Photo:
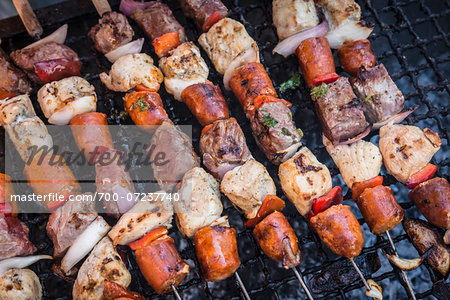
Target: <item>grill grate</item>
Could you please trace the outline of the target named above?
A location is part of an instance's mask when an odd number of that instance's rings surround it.
[[[420,108],[411,116],[407,117],[406,123],[430,128],[438,132],[444,144],[432,161],[439,166],[437,176],[448,177],[450,172],[450,161],[447,155],[450,123],[449,110],[449,80],[450,75],[449,34],[450,1],[446,0],[410,0],[404,1],[382,0],[359,0],[364,19],[377,25],[370,39],[379,63],[384,63],[391,76],[405,95],[406,105],[420,104]],[[320,126],[315,116],[307,87],[303,82],[299,89],[282,94],[283,98],[293,102],[293,115],[296,123],[305,133],[303,141],[313,152],[319,160],[328,166],[333,177],[333,184],[343,186],[345,198],[363,226],[365,245],[362,255],[378,253],[381,261],[381,267],[376,273],[367,275],[383,286],[385,299],[398,299],[407,298],[406,288],[399,271],[393,269],[381,252],[381,248],[390,249],[387,240],[370,233],[356,206],[350,200],[350,194],[336,168],[321,142]],[[228,200],[224,199],[224,214],[228,215],[232,226],[237,230],[239,251],[242,264],[238,271],[251,297],[255,299],[288,299],[307,298],[293,273],[265,256],[259,248],[251,232],[243,227],[242,218]],[[271,1],[232,0],[223,2],[230,10],[230,16],[242,22],[260,47],[262,60],[276,86],[286,80],[299,69],[295,57],[285,59],[280,56],[273,56],[271,52],[277,41],[276,31],[271,24]],[[89,13],[69,19],[69,34],[66,44],[78,53],[83,63],[82,73],[95,87],[99,97],[98,110],[107,113],[111,124],[131,124],[130,119],[123,121],[117,117],[123,108],[121,99],[123,95],[107,91],[100,82],[98,74],[109,69],[109,64],[103,56],[95,51],[86,34],[99,18],[92,8]],[[171,233],[182,256],[191,266],[191,272],[178,290],[185,299],[236,299],[242,296],[234,277],[219,283],[207,283],[201,279],[192,242],[182,238],[177,229],[172,229]],[[303,257],[300,269],[306,282],[309,286],[312,278],[337,262],[344,263],[344,259],[336,256],[323,246],[315,233],[311,231],[289,201],[284,212],[298,235]],[[71,299],[72,283],[65,282],[52,274],[49,261],[42,261],[33,266],[43,285],[44,299]],[[238,102],[232,94],[223,90],[230,109],[230,114],[236,118],[243,128],[250,149],[257,160],[264,163],[275,181],[280,197],[281,190],[277,174],[277,168],[269,163],[256,145],[245,117]],[[185,106],[172,99],[162,88],[160,93],[170,117],[175,123],[193,125],[194,145],[198,151],[198,139],[201,128]],[[174,298],[170,295],[157,296],[140,273],[132,253],[127,247],[118,247],[133,277],[130,288],[150,299]],[[408,274],[418,299],[432,298],[437,289],[432,289],[433,283],[441,279],[424,265]],[[51,242],[44,232],[48,215],[25,214],[20,217],[29,225],[32,239],[41,253],[52,253]],[[365,299],[362,281],[357,280],[351,284],[331,291],[312,295],[317,299]],[[400,204],[405,208],[407,217],[419,217],[421,213],[409,203],[406,189],[382,168],[385,184],[390,184]],[[405,232],[399,225],[391,233],[401,256],[411,258],[417,256],[417,252],[407,240]],[[184,17],[176,1],[167,1],[191,40],[196,40],[198,33],[192,23]],[[32,41],[24,32],[3,40],[4,49],[8,52],[22,47]],[[221,84],[221,79],[208,60],[211,81]],[[45,31],[50,32],[64,23],[60,19]],[[147,38],[143,51],[153,54]],[[369,136],[371,141],[377,142],[378,136],[373,133]],[[138,36],[143,36],[142,32],[131,22]],[[39,106],[35,105],[38,115],[43,117]],[[115,10],[118,1],[111,1]],[[21,172],[23,166],[18,166],[17,172]],[[83,11],[88,7],[83,1]],[[342,68],[338,67],[338,73],[342,73]]]

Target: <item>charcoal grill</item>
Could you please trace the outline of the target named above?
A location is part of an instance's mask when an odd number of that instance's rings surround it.
[[[406,123],[430,128],[438,132],[442,139],[442,148],[435,156],[432,163],[439,165],[437,176],[448,178],[450,171],[449,149],[448,145],[450,121],[449,112],[449,99],[450,55],[449,34],[450,2],[446,0],[407,0],[403,1],[381,0],[359,0],[364,20],[375,24],[375,29],[370,38],[377,60],[385,65],[393,79],[404,93],[407,107],[417,104],[421,107],[406,119]],[[93,84],[99,97],[98,110],[107,114],[110,124],[132,124],[130,119],[123,120],[118,116],[123,109],[122,100],[123,94],[109,92],[100,82],[98,74],[109,69],[110,63],[94,49],[86,34],[99,18],[89,0],[76,0],[41,9],[36,12],[47,34],[66,22],[70,25],[66,44],[78,53],[83,63],[82,75]],[[293,103],[293,115],[296,123],[304,132],[303,143],[309,147],[321,162],[327,165],[333,177],[333,184],[343,186],[346,204],[350,205],[363,227],[365,242],[362,257],[378,254],[381,261],[381,268],[375,273],[366,273],[367,278],[372,278],[383,287],[385,299],[407,299],[406,286],[399,271],[393,268],[382,254],[381,249],[390,249],[386,238],[373,236],[350,198],[350,194],[338,171],[321,142],[320,125],[315,115],[307,86],[303,82],[298,89],[281,94],[286,99]],[[224,213],[229,216],[231,225],[237,230],[239,251],[242,264],[238,271],[252,299],[305,299],[306,295],[292,272],[266,257],[258,247],[252,232],[242,226],[243,217],[239,215],[228,200],[224,199]],[[277,37],[271,21],[271,1],[232,0],[223,2],[230,10],[230,16],[242,22],[260,47],[262,62],[277,87],[299,70],[296,59],[292,56],[288,59],[272,55],[271,51],[277,42]],[[234,277],[219,283],[207,283],[201,279],[193,245],[190,241],[183,239],[175,228],[169,233],[175,240],[182,257],[191,265],[191,272],[177,290],[186,299],[238,299],[243,296]],[[311,279],[337,264],[350,264],[332,253],[324,246],[288,200],[285,213],[298,236],[302,251],[302,262],[299,268],[311,289]],[[418,299],[449,299],[450,284],[448,280],[443,282],[439,276],[425,265],[408,273]],[[277,174],[277,168],[269,162],[258,148],[251,134],[249,125],[236,98],[223,89],[221,78],[209,61],[210,79],[221,86],[230,108],[230,114],[236,118],[243,128],[249,148],[256,159],[265,164],[276,184],[281,197],[281,190]],[[51,263],[43,260],[32,267],[41,280],[45,299],[71,299],[72,283],[64,281],[51,272]],[[0,21],[0,35],[3,39],[2,47],[8,52],[21,48],[31,42],[18,17]],[[160,93],[170,117],[175,123],[193,125],[194,145],[197,151],[201,128],[185,106],[174,100],[161,88]],[[53,250],[45,231],[48,215],[23,214],[19,217],[30,227],[32,241],[38,248],[40,253],[51,254]],[[119,251],[125,258],[125,262],[133,277],[130,289],[140,293],[149,299],[173,298],[172,295],[157,295],[141,275],[132,253],[127,247],[119,247]],[[356,276],[355,281],[345,286],[335,286],[314,294],[315,299],[365,299],[363,284]],[[382,168],[385,183],[390,185],[408,217],[419,217],[421,213],[409,203],[406,189]],[[411,258],[419,255],[407,239],[405,232],[399,225],[391,233],[401,256]],[[192,22],[184,17],[176,1],[167,1],[191,40],[196,40],[198,33]],[[154,56],[148,38],[142,50]],[[138,37],[144,37],[143,32],[130,21]],[[110,1],[113,9],[118,9],[118,0]],[[368,137],[375,143],[379,136],[373,133]],[[38,115],[45,121],[39,106],[35,105]],[[2,150],[2,164],[3,168],[5,154]],[[17,166],[17,172],[21,172],[23,166]],[[338,65],[337,71],[342,74],[342,70]]]

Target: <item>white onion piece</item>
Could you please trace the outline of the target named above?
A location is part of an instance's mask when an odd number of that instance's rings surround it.
[[[94,95],[88,95],[90,96],[85,96],[78,99],[74,101],[68,103],[60,109],[56,111],[52,114],[48,120],[49,124],[62,125],[67,125],[74,116],[85,113],[92,112],[96,111],[96,107],[97,99]]]
[[[424,255],[418,258],[412,259],[404,259],[394,254],[388,254],[383,251],[383,252],[390,262],[402,270],[407,271],[413,270],[419,267],[422,263],[426,255]]]
[[[140,39],[135,40],[119,47],[105,54],[105,57],[112,63],[113,63],[119,58],[127,54],[136,54],[141,52],[144,42],[144,38],[140,38]]]
[[[352,138],[345,141],[339,142],[335,144],[335,143],[332,144],[339,145],[348,145],[356,142],[362,139],[367,136],[370,132],[372,128],[372,125],[369,125],[365,130],[356,136]]]
[[[33,255],[35,256],[17,257],[10,258],[0,261],[0,277],[8,270],[14,268],[15,268],[19,269],[24,268],[42,259],[53,259],[53,257],[48,255]]]
[[[299,143],[294,144],[288,147],[288,148],[281,152],[277,152],[277,155],[283,155],[281,162],[285,162],[291,158],[297,151],[301,146],[302,145],[299,141]]]
[[[449,229],[447,230],[446,230],[443,240],[445,244],[449,245],[450,243],[450,229]]]
[[[380,285],[377,284],[374,280],[370,279],[368,279],[367,282],[370,288],[370,290],[365,289],[367,290],[365,292],[366,296],[370,297],[374,299],[381,300],[383,299],[382,292],[383,291]]]
[[[316,26],[296,33],[279,42],[272,52],[277,53],[285,57],[287,57],[295,52],[296,49],[300,44],[303,40],[314,37],[321,37],[326,35],[328,31],[328,22],[324,19],[320,24]]]
[[[181,95],[185,88],[186,88],[192,85],[200,83],[204,83],[208,80],[200,75],[196,75],[188,79],[172,78],[165,77],[164,79],[164,83],[166,90],[169,94],[173,95],[176,100],[178,101],[182,101],[181,96]]]
[[[407,109],[383,121],[373,124],[373,129],[377,130],[378,129],[388,124],[397,124],[401,122],[409,115],[413,112],[419,107],[418,105],[414,105],[414,106]]]
[[[35,42],[23,48],[24,49],[34,48],[34,47],[43,45],[50,42],[54,42],[58,44],[64,44],[67,34],[68,26],[66,23],[51,34],[42,39]]]
[[[66,273],[72,269],[80,260],[86,256],[103,237],[108,231],[110,227],[102,217],[98,216],[75,240],[69,249],[64,257],[61,262],[61,269]]]
[[[239,67],[248,63],[255,62],[259,62],[259,50],[256,44],[252,44],[252,47],[249,48],[243,51],[237,56],[234,58],[226,70],[224,74],[223,81],[224,86],[226,90],[230,90],[229,81],[235,69],[239,68]]]
[[[328,32],[325,36],[328,40],[329,44],[332,49],[339,49],[345,41],[352,41],[356,40],[365,39],[370,35],[374,28],[375,27],[368,27],[364,21],[356,21],[358,22],[348,23]]]

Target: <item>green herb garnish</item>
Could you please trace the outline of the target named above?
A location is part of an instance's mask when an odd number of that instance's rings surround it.
[[[119,116],[118,114],[118,118],[121,120],[125,120],[128,116],[128,113],[125,111],[120,111]]]
[[[369,101],[372,97],[371,93],[370,95],[366,96],[364,100],[365,102]]]
[[[278,122],[278,121],[269,114],[265,114],[262,119],[262,123],[267,127],[273,128]]]
[[[322,83],[322,84],[313,88],[310,93],[312,100],[316,100],[324,96],[325,96],[328,91],[328,87],[326,83]]]
[[[303,137],[304,133],[303,132],[300,128],[297,128],[297,130],[300,136]]]
[[[289,130],[285,127],[283,127],[281,132],[282,132],[283,135],[290,135],[290,134]]]
[[[294,89],[300,85],[300,75],[297,71],[290,79],[284,82],[280,85],[279,91],[282,93],[289,89]]]
[[[291,120],[293,117],[293,116],[291,111],[289,111],[288,114]]]
[[[135,102],[137,106],[138,107],[140,112],[147,110],[149,108],[149,104],[147,102],[144,98],[141,97]]]

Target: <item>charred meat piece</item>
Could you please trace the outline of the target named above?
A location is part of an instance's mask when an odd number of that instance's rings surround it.
[[[203,163],[208,170],[217,178],[221,180],[226,173],[234,168],[243,164],[252,157],[252,156],[247,146],[245,137],[240,126],[234,118],[230,118],[223,120],[218,120],[211,124],[209,128],[203,131],[200,140],[200,152],[202,156]]]
[[[248,219],[254,218],[267,195],[276,195],[276,187],[266,168],[260,163],[250,158],[246,163],[233,169],[225,174],[221,183],[221,191],[229,198],[231,202],[245,214]]]
[[[139,26],[146,34],[151,40],[153,40],[167,33],[174,32],[179,32],[179,38],[182,43],[188,40],[185,33],[184,29],[175,18],[172,12],[169,7],[165,4],[161,2],[157,1],[151,1],[149,6],[145,10],[140,9],[136,9],[133,13],[131,17]]]
[[[319,24],[319,18],[316,9],[314,0],[274,0],[272,3],[273,19],[273,23],[276,28],[279,39],[282,40],[298,32],[315,26]]]
[[[360,39],[362,40],[350,41],[346,41],[343,45],[338,51],[339,60],[340,60],[342,68],[348,73],[354,76],[364,69],[361,68],[369,69],[375,67],[376,62],[376,58],[371,49],[370,42],[366,39]]]
[[[312,152],[307,147],[303,147],[291,158],[279,166],[279,175],[282,189],[288,198],[296,207],[299,213],[305,216],[310,211],[314,201],[314,199],[326,194],[332,189],[332,181],[330,173],[327,167],[319,162]]]
[[[409,198],[422,213],[426,217],[429,222],[436,226],[446,229],[450,229],[450,183],[444,178],[434,178],[421,183],[409,193]]]
[[[180,199],[173,203],[179,230],[187,237],[192,238],[199,229],[211,225],[215,220],[219,218],[223,210],[222,204],[220,200],[220,195],[219,184],[214,177],[201,168],[195,167],[184,175],[179,191]]]
[[[404,106],[404,99],[403,95],[391,78],[383,64],[381,64],[372,68],[368,68],[360,72],[355,76],[349,79],[352,85],[356,94],[360,100],[367,119],[370,123],[376,123],[385,120],[401,111]]]
[[[344,181],[350,189],[354,183],[368,180],[378,175],[380,171],[382,163],[382,157],[378,147],[370,142],[360,140],[354,143],[347,145],[334,145],[323,135],[323,142],[328,152],[339,169]]]
[[[92,39],[94,43],[95,48],[101,53],[105,54],[119,47],[128,43],[132,40],[134,33],[133,29],[131,28],[125,15],[113,11],[104,14],[100,20],[99,18],[99,23],[92,27],[88,35]]]
[[[327,246],[331,250],[338,255],[348,258],[353,258],[359,255],[363,247],[364,241],[361,227],[356,218],[350,210],[349,206],[339,204],[332,206],[323,212],[322,212],[312,217],[310,221],[311,226],[316,230],[320,238]]]
[[[199,29],[203,28],[205,23],[208,19],[213,13],[218,13],[222,19],[228,15],[228,10],[221,0],[180,0],[181,7],[185,15],[193,19],[196,25]]]
[[[406,183],[409,179],[411,175],[423,168],[431,159],[436,152],[440,149],[441,141],[438,134],[427,128],[422,131],[419,127],[404,125],[387,125],[380,128],[380,133],[379,148],[383,157],[384,163],[387,169],[396,179],[402,183]]]
[[[0,260],[12,257],[19,256],[24,256],[32,254],[36,251],[36,247],[30,242],[28,237],[29,233],[28,227],[22,222],[18,219],[13,217],[5,217],[2,215],[0,215]]]
[[[8,269],[0,278],[0,299],[5,300],[38,300],[42,299],[42,288],[38,277],[32,270],[28,269]]]
[[[34,47],[13,51],[10,56],[14,63],[22,69],[32,81],[41,84],[43,83],[36,74],[35,69],[35,64],[40,62],[53,60],[64,59],[69,61],[74,62],[81,68],[81,62],[77,54],[73,50],[68,47],[64,45],[53,42],[49,42],[41,46]]]
[[[292,113],[285,103],[281,101],[275,102],[268,101],[262,104],[255,112],[253,116],[250,120],[250,124],[252,129],[252,133],[260,149],[262,149],[266,156],[272,163],[279,164],[290,158],[297,150],[301,145],[301,140],[302,134],[297,129],[292,119]]]
[[[128,287],[131,281],[131,275],[127,269],[119,254],[114,247],[109,237],[104,237],[95,247],[80,268],[73,289],[73,299],[87,300],[90,299],[103,299],[104,281],[106,280],[117,283],[124,287]]]
[[[95,201],[68,201],[67,203],[54,211],[49,217],[46,229],[47,230],[47,234],[53,242],[54,250],[53,257],[60,257],[72,244],[77,237],[96,219],[98,215],[95,208]],[[89,194],[93,197],[93,194]]]
[[[11,93],[20,94],[25,94],[30,92],[32,88],[25,74],[11,63],[8,56],[0,49],[0,89]]]
[[[316,87],[319,90],[324,89],[321,92],[312,96],[318,117],[322,124],[322,128],[325,135],[331,142],[335,144],[354,137],[364,131],[367,125],[365,117],[361,106],[357,100],[349,82],[347,77],[341,77],[326,87],[323,85]]]

